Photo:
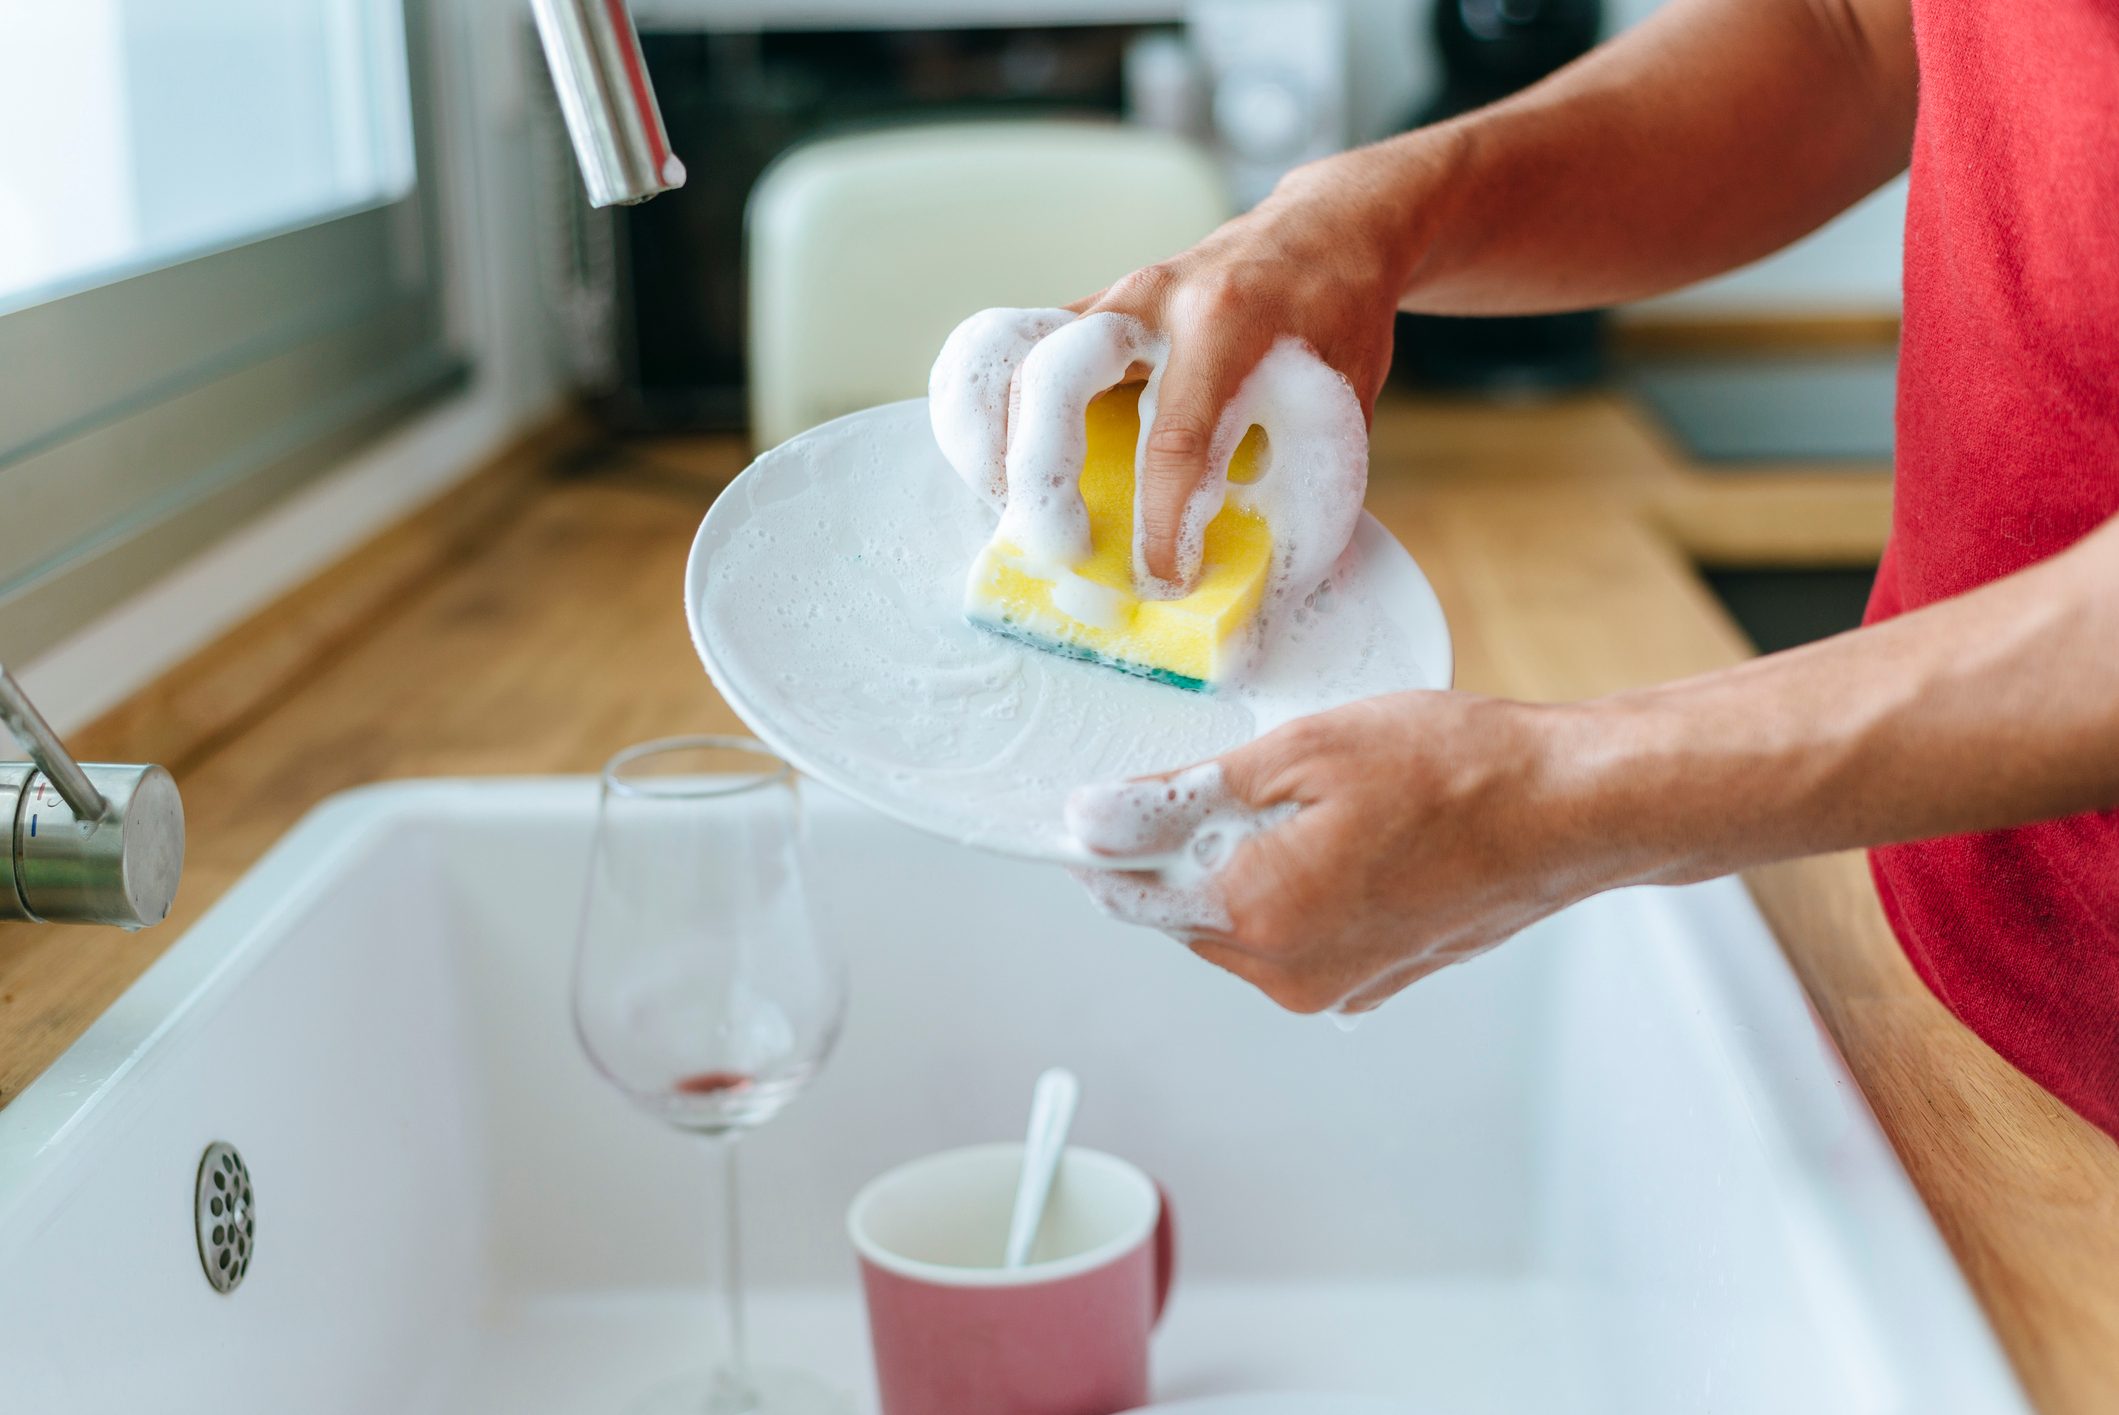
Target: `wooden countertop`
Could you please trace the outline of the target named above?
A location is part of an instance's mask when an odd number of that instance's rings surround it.
[[[738,727],[695,663],[678,606],[682,562],[699,515],[747,457],[737,439],[692,439],[614,450],[568,423],[536,435],[435,504],[255,617],[76,738],[84,757],[165,762],[182,784],[192,833],[187,879],[171,923],[147,933],[0,925],[0,1105],[23,1088],[302,813],[335,790],[394,776],[592,772],[615,747],[659,734]],[[1728,664],[1751,650],[1692,569],[1695,556],[1723,564],[1851,564],[1873,560],[1888,522],[1888,480],[1876,470],[1701,475],[1628,403],[1599,394],[1525,407],[1391,398],[1377,414],[1370,507],[1411,549],[1437,586],[1457,637],[1459,686],[1543,700],[1587,696]],[[1912,975],[1883,921],[1859,856],[1844,855],[1777,865],[1748,879],[1823,1018],[1981,1298],[2034,1401],[2052,1415],[2119,1409],[2119,1146],[2044,1094],[1954,1021]]]

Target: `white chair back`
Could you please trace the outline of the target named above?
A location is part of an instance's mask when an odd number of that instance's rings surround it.
[[[926,125],[815,141],[787,153],[762,176],[748,203],[749,379],[753,439],[761,449],[845,412],[924,393],[931,361],[954,324],[980,307],[1058,305],[1093,293],[1129,271],[1175,253],[1199,239],[1231,213],[1224,187],[1212,160],[1181,138],[1113,124],[1042,121]]]

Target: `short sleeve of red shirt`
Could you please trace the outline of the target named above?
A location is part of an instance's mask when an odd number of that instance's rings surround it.
[[[2119,0],[1913,0],[1921,84],[1906,233],[1895,522],[1868,616],[1873,621],[1955,595],[2059,552],[2119,512]],[[1883,848],[1870,857],[1885,909],[1915,968],[1946,1005],[2008,1059],[2103,1129],[2119,1137],[2119,808],[2029,827]]]

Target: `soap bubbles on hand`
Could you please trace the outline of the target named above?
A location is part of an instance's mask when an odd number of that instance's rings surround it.
[[[1155,859],[1157,868],[1145,870],[1075,868],[1071,871],[1103,911],[1123,921],[1164,931],[1182,939],[1232,927],[1219,882],[1246,839],[1289,818],[1297,808],[1293,802],[1258,810],[1241,801],[1226,787],[1220,763],[1209,761],[1165,777],[1091,785],[1073,792],[1066,805],[1066,824],[1076,840],[1091,853],[1119,861]]]

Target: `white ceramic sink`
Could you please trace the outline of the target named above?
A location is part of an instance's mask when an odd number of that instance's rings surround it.
[[[1746,898],[1735,883],[1610,895],[1570,910],[1497,953],[1422,984],[1352,1033],[1283,1013],[1158,936],[1104,922],[1060,872],[960,851],[828,798],[813,811],[816,892],[852,955],[854,1005],[842,1050],[811,1093],[747,1145],[750,1262],[760,1354],[818,1367],[867,1399],[867,1353],[842,1208],[865,1178],[915,1153],[1015,1134],[1036,1070],[1060,1061],[1084,1079],[1079,1140],[1135,1159],[1167,1184],[1179,1217],[1181,1274],[1155,1357],[1161,1399],[1279,1387],[1374,1392],[1430,1412],[1999,1411],[2025,1408],[1975,1303]],[[388,785],[333,800],[297,828],[0,1119],[0,1410],[56,1415],[604,1412],[703,1357],[707,1156],[627,1107],[579,1056],[564,991],[595,786],[564,780]],[[190,1210],[200,1152],[217,1138],[240,1148],[254,1178],[259,1227],[248,1280],[224,1296],[202,1277]]]

